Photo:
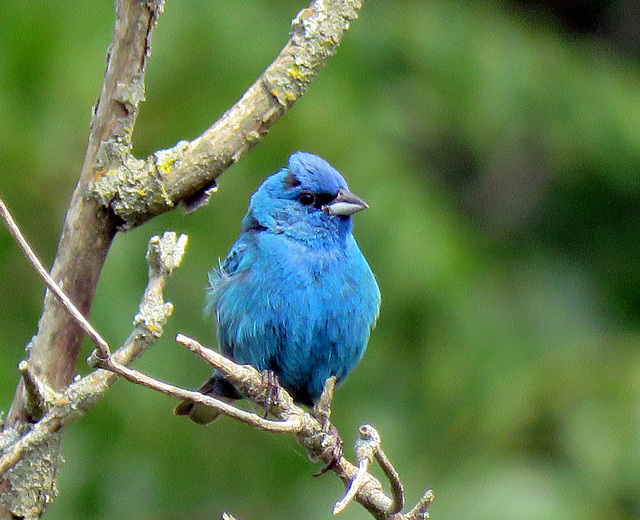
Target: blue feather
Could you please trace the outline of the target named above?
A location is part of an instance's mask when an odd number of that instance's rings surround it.
[[[238,238],[223,262],[209,274],[206,310],[214,314],[220,351],[240,364],[249,364],[260,370],[273,370],[283,387],[301,404],[312,405],[318,401],[327,378],[336,376],[338,383],[342,382],[361,359],[379,312],[380,293],[374,277],[352,234],[351,214],[368,207],[365,202],[350,192],[344,177],[323,159],[309,153],[297,152],[290,156],[288,166],[268,177],[253,195]],[[210,393],[233,398],[240,397],[232,387],[215,374],[202,388]],[[197,422],[208,422],[216,417],[185,401],[175,411],[179,414],[188,414]]]

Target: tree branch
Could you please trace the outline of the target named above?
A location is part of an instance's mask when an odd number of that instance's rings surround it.
[[[131,136],[144,90],[143,81],[149,47],[150,32],[162,10],[162,1],[116,0],[116,21],[102,89],[94,110],[83,168],[65,218],[51,277],[85,317],[89,313],[101,271],[118,225],[116,216],[96,200],[87,196],[100,169],[113,168],[127,161],[131,148]],[[47,289],[37,333],[30,345],[27,363],[33,375],[56,392],[62,392],[73,379],[84,332],[75,319],[51,292]],[[11,480],[0,478],[0,520],[19,517],[15,511],[23,511],[26,518],[38,518],[57,494],[57,475],[62,459],[60,451],[61,434],[54,434],[24,461],[19,471],[13,471]],[[29,405],[24,385],[21,379],[3,428],[21,435],[28,431],[32,423],[41,419],[40,410]]]
[[[58,393],[45,386],[47,390],[38,392],[45,396],[45,410],[42,419],[32,426],[29,432],[20,437],[14,429],[5,430],[0,437],[0,477],[21,461],[26,454],[38,448],[54,433],[58,431],[64,426],[78,419],[94,407],[97,402],[117,379],[117,375],[110,371],[96,370],[68,386],[63,393]],[[114,352],[111,358],[121,366],[129,364],[162,335],[166,323],[173,311],[173,304],[164,302],[164,289],[168,276],[181,264],[187,241],[186,234],[177,237],[175,233],[166,233],[161,237],[155,236],[150,239],[147,255],[147,260],[149,267],[149,279],[137,313],[133,320],[135,327],[123,346]],[[20,366],[24,378],[30,380],[34,386],[42,387],[44,383],[35,378],[27,362],[23,361]],[[1,500],[7,501],[6,493]],[[9,480],[14,481],[10,473]]]
[[[188,209],[206,202],[218,176],[264,137],[269,129],[302,96],[310,82],[333,55],[362,4],[362,0],[316,0],[307,8],[302,10],[292,22],[291,38],[276,59],[233,107],[199,137],[190,142],[182,141],[172,148],[154,153],[144,161],[130,161],[117,168],[104,172],[94,187],[94,193],[103,204],[109,205],[120,219],[124,228],[131,228],[186,201]]]
[[[281,422],[267,420],[255,414],[235,407],[223,401],[201,393],[184,389],[156,379],[136,370],[129,368],[111,359],[103,359],[94,355],[89,361],[93,365],[112,372],[131,382],[182,400],[190,400],[213,408],[232,417],[262,430],[274,432],[293,432],[298,426],[298,421],[289,419]]]
[[[420,499],[417,504],[406,516],[406,520],[424,520],[429,518],[428,510],[435,497],[431,490],[426,490]]]

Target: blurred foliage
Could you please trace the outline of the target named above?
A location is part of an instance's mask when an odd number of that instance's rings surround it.
[[[600,2],[400,1],[367,3],[339,51],[292,111],[275,126],[262,144],[220,178],[220,191],[209,206],[186,218],[177,210],[117,239],[104,270],[91,318],[113,346],[125,339],[147,276],[144,255],[148,236],[169,229],[190,234],[186,263],[171,279],[167,295],[177,308],[165,336],[136,366],[170,381],[194,388],[209,373],[207,367],[173,343],[178,331],[214,344],[212,321],[201,317],[206,274],[234,241],[250,195],[265,176],[285,164],[288,153],[300,149],[321,154],[345,174],[352,189],[370,203],[372,209],[356,216],[355,233],[378,278],[383,294],[383,311],[364,360],[338,394],[333,415],[349,449],[359,424],[369,421],[380,429],[387,451],[403,477],[410,504],[429,486],[436,492],[433,519],[640,519],[640,87],[638,5],[630,0]],[[266,435],[226,419],[204,429],[172,415],[172,400],[120,381],[93,412],[68,429],[60,496],[47,516],[52,519],[215,519],[223,509],[248,519],[327,518],[343,487],[333,477],[311,478],[314,468],[292,439]],[[91,106],[99,93],[113,18],[111,2],[58,1],[0,2],[0,190],[44,262],[51,265],[66,206],[82,163]],[[155,32],[144,104],[134,136],[139,157],[198,135],[236,100],[285,44],[290,21],[305,2],[170,0]],[[0,404],[8,409],[18,377],[15,367],[36,327],[44,287],[4,232],[0,235]],[[358,505],[343,513],[344,520],[370,518]]]

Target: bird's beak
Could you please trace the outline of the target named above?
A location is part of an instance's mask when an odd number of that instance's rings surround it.
[[[335,198],[328,204],[322,206],[322,209],[332,215],[349,216],[361,210],[366,209],[369,207],[367,203],[355,194],[347,190],[340,190]]]

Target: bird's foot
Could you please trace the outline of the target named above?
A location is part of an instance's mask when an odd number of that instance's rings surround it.
[[[265,394],[264,405],[265,411],[264,418],[267,418],[275,404],[279,396],[280,385],[277,375],[271,370],[265,370],[262,374],[262,384],[265,389]]]
[[[334,425],[329,424],[328,430],[323,433],[321,460],[326,461],[324,466],[312,476],[316,477],[322,475],[333,469],[338,463],[342,457],[343,453],[343,447],[342,440],[337,429]]]

